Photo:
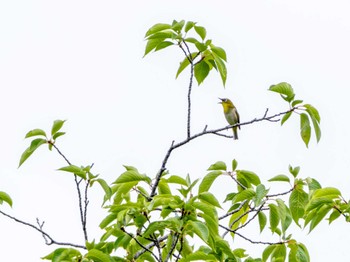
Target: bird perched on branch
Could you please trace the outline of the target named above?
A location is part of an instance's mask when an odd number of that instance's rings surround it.
[[[224,98],[218,98],[221,100],[220,104],[222,104],[225,117],[227,121],[230,125],[234,125],[235,124],[240,123],[240,120],[238,112],[236,108],[230,99]],[[231,128],[233,129],[233,137],[236,141],[238,139],[237,128],[241,129],[240,128],[240,126]]]

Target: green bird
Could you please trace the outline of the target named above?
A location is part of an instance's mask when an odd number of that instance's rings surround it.
[[[225,117],[227,121],[230,125],[234,125],[235,124],[240,123],[240,118],[238,112],[236,108],[230,99],[224,98],[218,98],[221,100],[220,104],[222,104]],[[236,141],[238,139],[237,128],[238,127],[240,130],[240,126],[232,127],[233,131],[233,137]]]

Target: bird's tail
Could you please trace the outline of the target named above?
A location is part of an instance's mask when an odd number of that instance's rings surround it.
[[[237,127],[233,127],[233,136],[234,140],[238,140],[238,136]]]

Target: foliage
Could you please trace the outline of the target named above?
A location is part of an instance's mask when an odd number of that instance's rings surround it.
[[[206,29],[190,21],[182,21],[169,24],[156,24],[147,31],[145,55],[175,45],[179,47],[185,55],[176,74],[177,77],[185,68],[190,67],[190,76],[187,127],[187,138],[177,143],[174,142],[166,153],[159,171],[155,178],[142,173],[134,166],[125,166],[125,171],[109,186],[107,182],[92,173],[92,166],[81,166],[72,164],[56,145],[56,139],[66,133],[60,131],[66,121],[60,120],[54,121],[49,138],[43,129],[33,129],[26,134],[26,138],[32,139],[29,146],[22,155],[19,163],[20,167],[41,145],[48,145],[49,150],[55,149],[69,164],[58,169],[74,176],[79,194],[82,227],[86,241],[84,245],[69,244],[56,242],[44,230],[42,226],[32,226],[42,233],[46,242],[62,245],[42,259],[53,261],[98,261],[102,262],[121,261],[196,261],[243,261],[247,262],[270,261],[306,262],[311,260],[306,245],[295,240],[290,229],[292,223],[302,228],[308,227],[310,232],[323,220],[331,222],[343,216],[348,223],[350,219],[350,206],[338,189],[330,187],[322,187],[319,182],[310,177],[304,178],[300,176],[300,167],[289,166],[287,174],[277,174],[266,182],[262,181],[258,174],[240,167],[235,159],[229,164],[219,160],[209,166],[207,174],[201,179],[192,180],[190,175],[184,177],[169,173],[166,168],[167,162],[173,151],[202,136],[209,134],[232,138],[219,133],[236,125],[210,130],[205,129],[191,136],[190,94],[193,74],[199,86],[214,67],[219,72],[224,85],[226,81],[226,54],[223,49],[212,44],[211,40],[206,40]],[[321,139],[320,116],[316,108],[309,104],[303,104],[303,100],[296,100],[293,88],[287,82],[270,86],[269,90],[278,93],[288,104],[288,110],[271,116],[265,114],[262,118],[235,125],[253,124],[259,121],[280,121],[282,125],[293,115],[300,115],[300,136],[307,147],[309,144],[313,127],[317,142]],[[98,241],[88,241],[86,225],[87,202],[81,194],[87,191],[96,181],[105,191],[103,205],[108,215],[101,221],[100,227],[105,232]],[[243,248],[233,247],[233,240],[238,237],[244,238],[249,244],[266,246],[260,258],[251,258]],[[258,240],[247,237],[245,232],[248,227],[254,227],[257,232],[270,231],[272,235],[271,239]],[[219,184],[232,184],[223,189],[227,189],[225,201],[220,201],[215,194]],[[4,202],[12,206],[12,199],[5,193],[0,191],[0,205]],[[290,189],[277,193],[270,193],[284,183]],[[81,181],[85,181],[85,188],[80,189]],[[188,36],[190,32],[198,37]],[[190,46],[197,50],[190,52]]]

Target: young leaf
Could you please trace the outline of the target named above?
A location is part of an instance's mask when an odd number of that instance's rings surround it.
[[[300,226],[299,223],[299,219],[303,217],[305,213],[305,208],[308,202],[308,194],[301,189],[294,189],[289,198],[289,205],[292,216],[293,219],[298,226]]]
[[[259,222],[260,234],[264,229],[265,227],[267,222],[267,218],[265,214],[261,211],[258,214],[258,218]]]
[[[167,179],[166,180],[167,183],[174,183],[182,185],[187,186],[187,183],[185,179],[181,177],[176,175],[173,175],[171,176]]]
[[[295,93],[294,95],[294,91],[290,84],[286,83],[287,82],[283,82],[276,85],[271,85],[269,89],[271,91],[276,92],[280,94],[281,94],[282,98],[288,102],[290,102],[294,99]]]
[[[282,117],[281,121],[281,125],[282,125],[289,119],[292,114],[292,112],[291,111],[287,113]]]
[[[140,181],[144,181],[148,183],[152,182],[151,181],[149,177],[145,175],[139,173],[133,170],[128,170],[120,175],[114,183],[115,184],[120,184],[124,183]]]
[[[309,143],[311,135],[311,129],[310,122],[308,117],[305,113],[301,113],[300,116],[300,133],[302,138],[307,148]]]
[[[222,171],[220,171],[216,170],[209,173],[205,176],[199,186],[198,193],[199,194],[205,192],[207,192],[210,188],[212,184],[218,176],[222,174]]]
[[[19,167],[26,161],[37,148],[46,143],[47,143],[46,139],[43,139],[39,138],[32,141],[30,146],[22,153],[19,163]]]
[[[2,204],[2,202],[6,202],[11,208],[13,203],[11,197],[6,193],[2,191],[0,191],[0,204]]]
[[[27,138],[35,136],[42,136],[46,137],[46,133],[41,129],[34,129],[30,131],[26,134],[25,138]]]
[[[108,200],[110,199],[112,195],[112,191],[111,189],[106,182],[106,181],[100,178],[95,180],[100,184],[100,185],[104,191],[105,193],[104,200],[102,205]]]
[[[57,133],[62,127],[64,123],[67,120],[55,120],[52,127],[51,131],[51,135],[53,135]]]
[[[208,240],[209,235],[209,231],[207,227],[203,222],[197,221],[191,221],[191,220],[187,222],[186,228],[189,227],[189,229],[195,233],[198,236],[205,242],[209,241]]]
[[[278,207],[274,204],[269,204],[269,212],[270,228],[272,232],[275,232],[280,220],[279,212],[278,211]]]
[[[232,171],[235,171],[237,167],[238,163],[234,158],[232,161]]]
[[[169,41],[164,41],[162,42],[161,42],[156,46],[155,51],[158,51],[172,45],[174,45],[174,43]]]
[[[145,48],[145,52],[143,57],[144,57],[158,46],[158,44],[159,44],[165,40],[163,39],[151,39],[149,40],[148,40]]]
[[[88,252],[84,257],[93,260],[91,261],[106,262],[111,262],[112,260],[112,258],[110,256],[103,252],[97,249],[92,249],[88,251]]]
[[[153,25],[146,33],[145,37],[147,37],[158,32],[168,29],[171,29],[171,25],[162,23],[158,23],[158,24]]]
[[[302,103],[304,101],[302,100],[294,100],[291,105],[293,107],[294,107],[298,104]]]
[[[200,26],[194,26],[194,28],[197,33],[202,39],[203,40],[205,39],[206,35],[206,29],[204,27]]]
[[[203,202],[209,204],[213,205],[213,206],[221,208],[221,207],[218,200],[216,198],[212,193],[208,192],[203,192],[198,195],[198,199]]]
[[[217,162],[213,164],[207,169],[208,171],[215,170],[222,170],[226,171],[227,169],[226,164],[222,161],[217,161]]]
[[[252,184],[256,186],[260,184],[261,184],[261,182],[259,176],[254,173],[255,172],[244,170],[237,170],[237,177],[242,177],[246,180]]]
[[[55,140],[59,137],[65,134],[65,132],[56,132],[52,137],[53,140]]]
[[[223,60],[226,62],[227,62],[227,59],[225,50],[223,48],[212,45],[210,45],[212,52],[213,52]]]
[[[278,175],[268,180],[270,182],[276,181],[285,182],[290,182],[290,180],[288,176],[281,174],[279,175]]]
[[[211,54],[213,55],[217,70],[219,71],[224,87],[226,82],[227,76],[227,71],[226,66],[224,62],[219,56],[214,53]]]
[[[208,75],[210,70],[209,67],[209,66],[206,62],[202,60],[202,61],[196,64],[194,68],[194,74],[197,81],[198,85],[200,85]]]
[[[78,176],[84,179],[86,179],[86,172],[81,168],[77,166],[73,165],[68,165],[70,166],[63,167],[57,170],[73,173]]]
[[[181,22],[176,22],[176,23],[172,25],[172,29],[178,33],[180,33],[185,24],[185,21],[183,20],[179,21]]]
[[[185,26],[185,30],[186,34],[191,28],[193,28],[196,23],[192,22],[193,21],[188,21]]]

